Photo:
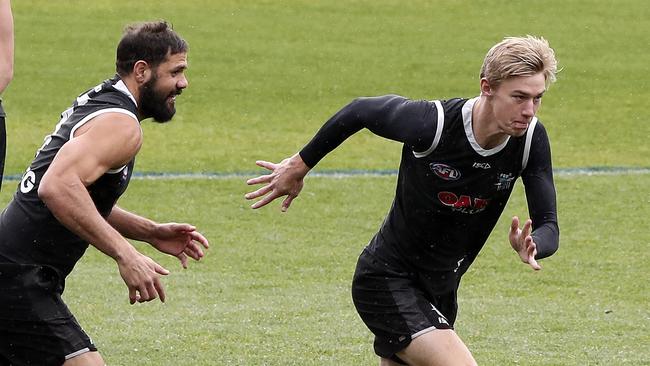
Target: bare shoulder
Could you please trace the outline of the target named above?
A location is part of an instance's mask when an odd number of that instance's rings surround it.
[[[123,139],[136,140],[140,141],[142,137],[142,131],[139,121],[133,115],[117,112],[107,112],[92,118],[75,130],[74,135],[75,138],[92,131],[92,135],[103,138],[110,139]]]

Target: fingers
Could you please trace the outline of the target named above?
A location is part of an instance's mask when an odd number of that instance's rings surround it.
[[[134,288],[130,289],[129,292],[130,304],[134,304],[136,302],[141,303],[150,301],[160,297],[161,302],[165,302],[166,297],[163,285],[160,281],[159,278],[155,278],[152,282],[148,282],[142,286],[138,289]]]
[[[530,256],[529,259],[528,264],[536,271],[538,271],[542,269],[542,268],[534,258],[534,256]]]
[[[177,257],[180,261],[183,268],[186,269],[187,269],[187,255],[184,253],[180,253]],[[198,259],[193,257],[193,258],[198,260]]]
[[[129,287],[129,301],[132,306],[136,301],[137,301],[139,296],[137,296],[135,287]]]
[[[255,162],[257,166],[265,168],[272,171],[276,169],[278,165],[278,164],[273,163],[265,161],[259,160]]]
[[[250,185],[269,182],[273,179],[274,175],[270,174],[266,175],[262,175],[258,177],[247,180],[247,184]],[[277,169],[278,165],[270,162],[264,161],[256,161],[256,165],[262,167],[271,171],[275,171]]]
[[[245,182],[249,185],[252,185],[262,183],[267,183],[271,181],[274,176],[271,174],[267,174],[269,175],[264,175],[254,178],[249,179]]]
[[[192,225],[185,223],[168,223],[169,227],[172,231],[177,232],[191,232],[197,229],[196,228],[196,227]]]
[[[160,265],[154,262],[153,270],[158,274],[164,275],[168,275],[170,272],[166,269]]]
[[[188,256],[197,261],[201,259],[204,255],[204,254],[199,245],[193,242],[191,242],[184,248],[183,252],[178,255],[183,254],[184,254]]]
[[[519,218],[516,216],[515,215],[512,219],[512,221],[510,229],[511,233],[515,233],[519,228]]]
[[[530,235],[531,230],[532,226],[532,220],[530,219],[526,220],[526,221],[522,230],[522,235],[525,237],[529,235]]]
[[[139,303],[150,301],[159,297],[163,303],[165,300],[165,294],[164,289],[159,276],[169,274],[169,271],[148,257],[137,253],[136,255],[118,263],[120,274],[124,280],[129,290],[129,300],[130,304]]]
[[[275,199],[280,196],[280,195],[274,192],[271,193],[264,197],[260,200],[256,202],[252,205],[251,206],[252,209],[256,209],[262,207],[266,205]]]
[[[288,195],[286,198],[283,202],[281,208],[282,212],[286,212],[288,209],[291,203],[296,196]]]
[[[195,241],[200,243],[205,249],[209,248],[209,242],[206,237],[201,234],[202,233],[195,231],[193,231],[189,233],[191,237],[191,239]]]
[[[535,257],[537,253],[536,246],[531,236],[526,237],[526,248],[528,256],[528,264],[535,270],[541,270],[541,267],[536,260]]]
[[[159,278],[156,278],[153,283],[155,290],[158,294],[160,298],[160,300],[163,304],[165,301],[166,297],[163,285]]]
[[[135,304],[136,302],[141,303],[150,301],[160,297],[161,301],[165,303],[165,298],[164,287],[160,281],[159,277],[154,277],[151,281],[147,281],[143,283],[138,286],[129,287],[129,301],[131,305]]]
[[[272,186],[271,185],[267,185],[263,187],[253,192],[252,192],[245,194],[245,198],[249,200],[257,198],[262,196],[273,190]]]

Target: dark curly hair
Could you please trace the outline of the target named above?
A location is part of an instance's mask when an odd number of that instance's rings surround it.
[[[147,61],[153,68],[165,61],[167,56],[179,53],[184,53],[188,51],[188,43],[178,35],[166,21],[155,21],[133,24],[129,25],[125,27],[123,36],[117,47],[116,58],[116,71],[121,76],[129,75],[132,71],[135,63],[140,60]]]

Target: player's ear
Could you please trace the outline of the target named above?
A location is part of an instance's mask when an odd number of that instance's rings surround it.
[[[136,80],[140,83],[143,83],[149,80],[152,71],[149,65],[146,61],[142,60],[138,60],[134,65],[133,68],[134,76]]]
[[[486,78],[481,78],[480,83],[481,95],[490,96],[493,94],[493,90],[494,91],[489,82]]]

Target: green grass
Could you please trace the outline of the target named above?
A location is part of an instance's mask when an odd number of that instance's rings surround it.
[[[328,117],[356,96],[392,93],[427,99],[477,95],[479,69],[486,49],[506,35],[541,34],[550,40],[563,69],[557,82],[545,97],[540,116],[551,136],[556,166],[619,165],[648,166],[650,125],[644,121],[650,59],[644,45],[650,44],[650,8],[642,1],[550,1],[513,3],[509,1],[409,1],[370,0],[337,2],[313,1],[152,1],[52,1],[22,0],[14,4],[16,27],[16,77],[3,97],[9,116],[10,145],[6,171],[11,174],[20,173],[55,123],[60,112],[69,106],[74,96],[113,74],[115,46],[125,23],[146,19],[167,18],[190,43],[189,89],[179,100],[177,120],[163,127],[144,122],[147,141],[139,159],[139,170],[170,171],[240,171],[257,158],[279,159],[299,149]],[[361,133],[322,163],[324,168],[393,168],[396,146]]]
[[[237,172],[254,170],[255,159],[279,160],[299,149],[330,115],[356,96],[392,93],[428,99],[476,95],[478,88],[477,74],[488,47],[507,35],[537,34],[549,39],[564,70],[545,97],[540,116],[550,134],[555,167],[650,166],[650,125],[644,121],[650,58],[645,46],[650,43],[650,9],[644,1],[548,1],[515,3],[507,1],[200,1],[52,1],[22,0],[13,2],[16,30],[16,74],[10,88],[1,96],[8,115],[9,145],[6,174],[19,176],[74,96],[113,74],[114,47],[126,22],[167,18],[190,43],[189,89],[179,98],[177,118],[167,126],[144,122],[145,142],[136,165],[138,171],[173,172]],[[356,314],[348,291],[357,256],[381,223],[393,196],[395,177],[386,177],[310,178],[303,193],[286,215],[279,212],[277,205],[252,212],[242,195],[249,189],[242,179],[196,180],[134,180],[120,205],[157,220],[187,221],[196,224],[213,244],[205,260],[184,271],[172,259],[138,246],[173,272],[165,280],[168,302],[129,306],[126,290],[112,261],[91,248],[68,279],[65,298],[110,365],[375,365],[371,336]],[[650,175],[564,176],[556,178],[562,235],[560,252],[542,262],[544,270],[536,274],[520,263],[506,241],[509,215],[527,215],[522,189],[518,187],[497,228],[461,286],[458,331],[482,365],[650,365],[650,335],[648,230]],[[400,145],[361,132],[323,161],[318,169],[396,169]],[[4,182],[0,203],[7,203],[17,181]]]
[[[178,364],[205,365],[375,365],[370,335],[356,315],[348,292],[357,255],[381,223],[388,208],[396,177],[310,178],[303,193],[288,212],[281,215],[277,205],[261,211],[251,211],[241,195],[247,190],[242,179],[157,181],[134,180],[121,206],[159,220],[172,219],[195,223],[211,241],[212,247],[204,260],[183,271],[174,259],[139,247],[173,272],[164,281],[168,294],[167,304],[128,305],[126,290],[112,261],[91,248],[68,280],[65,299],[100,348],[109,364],[169,365]],[[649,175],[624,176],[560,177],[557,181],[562,229],[562,246],[556,255],[541,262],[543,270],[537,274],[521,263],[507,242],[508,217],[526,214],[523,190],[518,186],[497,228],[461,286],[457,329],[474,353],[480,365],[648,365],[648,290],[648,235],[644,227],[649,199],[630,192],[647,192]]]

